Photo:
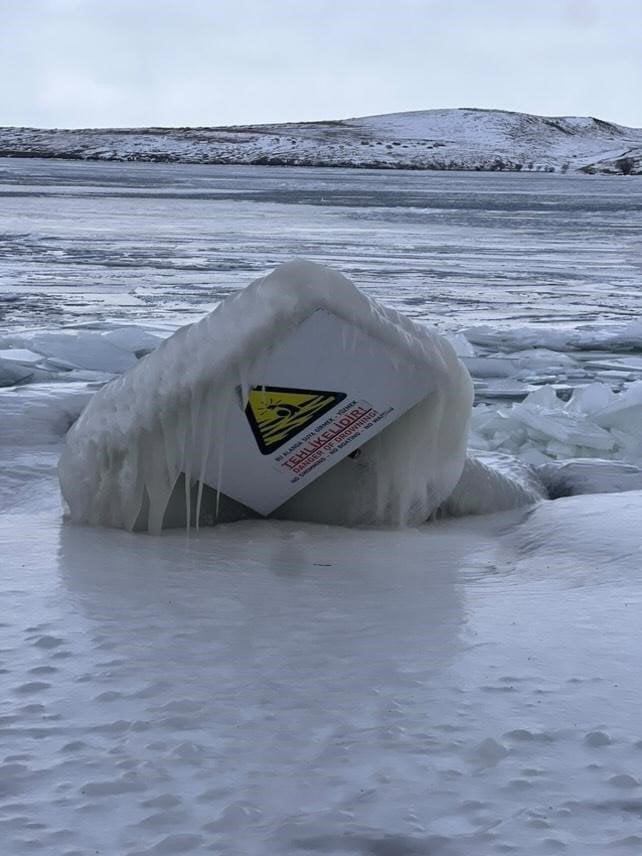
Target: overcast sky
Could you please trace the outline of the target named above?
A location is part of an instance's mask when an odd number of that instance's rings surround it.
[[[642,0],[0,0],[0,124],[53,127],[235,124],[340,118],[397,111],[465,106],[515,110],[550,115],[591,115],[642,128]]]

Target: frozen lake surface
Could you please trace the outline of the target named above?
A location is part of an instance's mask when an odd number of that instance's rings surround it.
[[[0,162],[0,575],[5,608],[0,625],[0,833],[6,853],[83,854],[365,854],[374,856],[639,853],[642,849],[641,605],[642,601],[641,491],[575,496],[495,515],[434,523],[409,531],[358,530],[268,521],[152,537],[63,524],[55,470],[65,432],[98,385],[126,369],[176,327],[199,317],[222,297],[295,255],[336,266],[375,298],[452,334],[477,383],[474,443],[487,450],[511,451],[536,464],[579,454],[642,462],[642,325],[642,185],[636,179],[78,163],[6,160]]]
[[[335,266],[375,297],[415,317],[456,327],[504,322],[539,325],[626,321],[642,311],[639,278],[642,267],[642,184],[634,177],[588,177],[532,175],[142,164],[110,164],[0,159],[1,290],[18,296],[12,307],[5,307],[6,323],[56,325],[96,319],[159,320],[177,324],[210,309],[216,300],[295,255]]]

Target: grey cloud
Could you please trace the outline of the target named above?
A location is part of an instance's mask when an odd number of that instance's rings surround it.
[[[202,125],[335,118],[399,110],[454,106],[496,107],[554,115],[589,114],[642,127],[642,52],[639,47],[642,7],[638,0],[383,0],[113,0],[0,0],[0,124],[53,126]]]

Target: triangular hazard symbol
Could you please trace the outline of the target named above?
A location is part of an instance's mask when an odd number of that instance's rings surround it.
[[[265,386],[267,387],[254,387],[250,390],[245,412],[260,451],[264,455],[271,454],[309,426],[346,398],[346,393],[297,389]]]

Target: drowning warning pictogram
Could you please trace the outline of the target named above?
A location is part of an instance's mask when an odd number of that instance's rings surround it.
[[[260,451],[264,455],[271,454],[308,427],[346,398],[346,393],[265,386],[252,388],[249,393],[245,413]]]

